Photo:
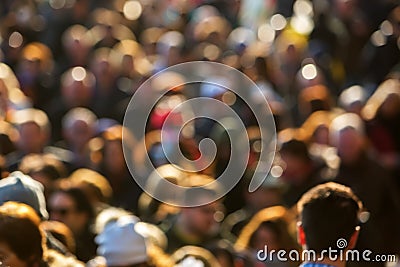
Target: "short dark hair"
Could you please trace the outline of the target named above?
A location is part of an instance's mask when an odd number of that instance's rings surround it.
[[[326,250],[330,248],[335,249],[343,249],[337,247],[337,240],[343,238],[349,241],[356,228],[359,224],[359,214],[362,208],[362,204],[349,187],[335,183],[331,182],[319,185],[311,189],[303,195],[297,204],[301,222],[304,230],[307,248],[313,250],[317,253],[321,253],[322,250]]]
[[[90,202],[89,198],[87,196],[83,191],[83,190],[77,187],[71,187],[65,186],[67,187],[61,187],[55,190],[54,194],[59,193],[65,194],[69,196],[73,201],[75,205],[76,210],[87,214],[89,218],[89,220],[93,220],[95,216],[95,212],[93,207]]]
[[[307,162],[311,161],[311,158],[309,153],[308,148],[305,142],[300,140],[294,139],[292,139],[282,144],[280,151],[282,153],[286,153],[294,156],[303,160]]]

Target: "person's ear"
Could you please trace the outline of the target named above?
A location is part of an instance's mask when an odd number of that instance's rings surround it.
[[[303,227],[301,222],[297,222],[297,239],[299,240],[297,240],[299,244],[303,247],[307,246],[306,245],[306,239]]]
[[[359,234],[360,228],[361,227],[357,226],[354,232],[350,238],[349,242],[348,249],[353,249],[355,247]]]

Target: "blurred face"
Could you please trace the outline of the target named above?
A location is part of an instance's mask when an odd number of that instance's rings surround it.
[[[49,198],[49,211],[51,220],[59,221],[67,225],[71,230],[75,234],[82,232],[84,228],[87,221],[87,217],[84,213],[77,210],[76,205],[73,200],[70,196],[62,192],[56,192]]]
[[[281,204],[282,200],[282,195],[279,189],[270,188],[266,188],[260,187],[255,191],[251,193],[247,192],[246,195],[246,199],[247,205],[251,208],[256,211],[260,210],[264,208],[273,206]]]
[[[2,242],[0,242],[0,266],[15,267],[29,267],[28,263],[25,262],[18,258],[16,254],[12,251],[11,250],[8,245]]]
[[[200,207],[184,208],[182,211],[182,213],[185,218],[187,222],[186,227],[193,233],[200,235],[209,235],[213,229],[216,225],[216,221],[214,216],[218,209],[218,205],[216,201],[207,205],[201,206]]]
[[[337,146],[338,154],[341,159],[344,163],[351,163],[357,160],[362,152],[363,148],[363,137],[358,134],[354,129],[344,129],[346,130],[342,130],[339,134],[339,138]]]
[[[89,125],[83,121],[79,121],[74,122],[72,126],[68,129],[65,130],[65,137],[70,144],[74,147],[79,149],[83,149],[92,136],[93,135],[93,131]]]
[[[33,122],[28,122],[23,124],[22,124],[19,129],[19,135],[18,146],[20,150],[27,154],[28,153],[41,153],[45,143],[46,138],[44,133],[43,132],[37,124]]]
[[[254,234],[254,238],[252,244],[252,248],[255,250],[263,250],[266,245],[268,247],[268,251],[275,250],[279,250],[280,248],[277,236],[276,235],[270,228],[263,226],[261,226]]]
[[[110,141],[106,144],[105,151],[104,159],[108,170],[112,173],[120,173],[126,170],[126,167],[123,152],[122,145],[120,141]]]
[[[63,97],[69,106],[70,108],[82,106],[86,106],[89,104],[92,94],[92,88],[89,87],[78,81],[75,81],[69,86],[63,88]]]
[[[303,180],[307,175],[308,163],[304,160],[290,153],[281,153],[281,157],[283,161],[285,164],[284,170],[282,175],[282,179],[286,182],[290,184],[297,184],[302,182]]]

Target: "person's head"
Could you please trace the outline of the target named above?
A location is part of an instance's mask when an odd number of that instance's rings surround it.
[[[251,251],[256,251],[262,249],[267,245],[269,250],[275,249],[276,250],[283,249],[287,250],[296,249],[295,239],[291,235],[289,228],[289,218],[287,210],[281,206],[275,206],[261,210],[255,214],[242,230],[236,242],[235,247],[239,250],[247,249]]]
[[[64,177],[66,174],[66,168],[62,162],[50,154],[28,154],[22,158],[19,168],[20,171],[30,176],[37,181],[41,183],[44,187],[44,193],[47,198],[54,188],[54,182],[58,179]]]
[[[184,246],[179,249],[173,253],[171,257],[174,262],[174,267],[187,267],[194,266],[215,267],[220,267],[219,261],[215,258],[211,252],[203,248],[195,246]]]
[[[345,109],[346,112],[351,112],[355,113],[359,115],[361,114],[361,111],[365,103],[367,96],[366,90],[361,86],[359,85],[354,85],[350,87],[343,90],[339,97],[338,101],[340,106]]]
[[[94,75],[89,71],[84,68],[79,66],[80,67],[75,67],[68,70],[62,75],[61,80],[61,91],[63,99],[69,108],[72,108],[82,106],[87,106],[89,105],[94,92],[94,88],[96,81]]]
[[[44,220],[48,218],[48,214],[46,208],[45,197],[43,193],[43,186],[38,182],[34,180],[30,177],[21,172],[17,171],[16,172],[12,172],[9,176],[0,180],[0,206],[6,202],[11,201],[21,203],[28,205],[34,209],[40,218]]]
[[[188,181],[191,188],[188,188],[185,192],[185,202],[192,207],[185,207],[181,208],[180,215],[182,227],[193,234],[202,237],[212,235],[217,226],[219,221],[223,219],[223,208],[220,200],[213,201],[220,190],[218,187],[206,186],[214,181],[214,179],[206,175],[194,174],[196,175],[189,175],[183,182]]]
[[[136,228],[137,218],[133,216],[125,215],[114,221],[110,221],[104,228],[102,232],[94,239],[98,245],[97,254],[105,258],[107,267],[145,267],[149,266],[148,262],[149,258],[147,250],[147,245],[144,237],[137,232]]]
[[[44,147],[47,143],[49,139],[50,135],[50,123],[48,118],[46,114],[42,111],[38,109],[29,108],[14,112],[12,118],[12,122],[16,127],[18,131],[19,135],[17,141],[17,146],[20,151],[26,154],[31,153],[41,153]]]
[[[80,188],[85,192],[89,199],[91,203],[95,206],[101,203],[107,203],[111,199],[112,195],[112,189],[108,181],[104,176],[97,172],[90,169],[81,168],[73,172],[69,178],[71,181],[71,183]]]
[[[332,122],[330,126],[330,134],[331,144],[336,147],[339,156],[342,162],[346,164],[354,162],[358,160],[361,154],[365,148],[365,142],[364,123],[359,116],[353,113],[345,113],[335,118]]]
[[[224,239],[223,239],[211,244],[206,247],[215,257],[218,261],[221,266],[222,267],[231,267],[235,266],[235,252],[233,247],[229,242]]]
[[[85,194],[81,189],[74,187],[70,187],[66,186],[65,188],[61,187],[55,190],[49,199],[48,203],[49,207],[50,219],[62,222],[68,226],[74,234],[74,235],[78,235],[88,230],[89,225],[93,219],[94,215],[93,208],[89,200]]]
[[[63,135],[65,139],[74,151],[80,149],[84,148],[89,141],[94,135],[97,122],[97,117],[93,112],[88,109],[80,107],[72,109],[63,117],[62,122]]]
[[[245,184],[243,188],[244,196],[246,204],[246,208],[250,209],[251,211],[256,212],[264,208],[270,207],[282,204],[282,201],[284,189],[284,184],[280,177],[275,177],[270,174],[267,175],[265,172],[255,171],[253,167],[247,171],[244,177],[245,181]],[[248,188],[251,180],[253,177],[256,178],[264,179],[262,185],[256,190],[252,192],[249,192]]]
[[[105,130],[102,136],[104,140],[103,155],[103,163],[106,173],[113,174],[120,174],[126,172],[127,168],[124,156],[124,149],[126,149],[126,155],[132,155],[131,149],[135,142],[133,136],[128,129],[120,125],[115,125],[110,127]],[[122,141],[124,137],[124,147]],[[110,176],[106,178],[111,178]]]
[[[11,202],[7,202],[0,207],[0,261],[2,266],[17,267],[30,267],[39,266],[39,263],[42,261],[44,252],[44,241],[42,233],[39,227],[40,220],[33,209],[27,205],[21,203]]]
[[[307,146],[303,141],[293,139],[286,142],[281,146],[280,151],[281,158],[284,163],[284,170],[282,175],[282,179],[289,184],[297,185],[302,183],[307,177],[312,167],[312,163]]]
[[[74,64],[78,64],[82,65],[86,63],[88,56],[93,45],[93,40],[88,29],[81,25],[76,24],[64,31],[62,38],[62,42],[64,47],[64,51],[72,60]]]
[[[300,200],[297,205],[298,212],[300,216],[298,226],[298,241],[303,247],[314,251],[319,255],[323,250],[334,249],[352,249],[355,245],[358,235],[359,215],[362,208],[362,204],[349,187],[331,182],[329,182],[315,187],[306,192]],[[348,246],[344,248],[338,247],[337,242],[341,239],[346,239]]]

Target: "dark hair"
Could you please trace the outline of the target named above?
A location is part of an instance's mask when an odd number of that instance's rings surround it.
[[[292,139],[282,144],[280,151],[281,153],[285,153],[290,154],[296,157],[308,162],[312,160],[311,159],[306,143],[302,141],[294,139]]]
[[[284,249],[288,250],[291,249],[295,249],[297,248],[295,240],[294,240],[290,234],[288,225],[283,218],[276,218],[276,219],[265,221],[261,223],[257,229],[250,237],[249,243],[249,247],[254,247],[254,243],[257,233],[261,230],[259,229],[265,228],[271,231],[274,235],[279,243],[280,249]]]
[[[306,243],[308,248],[313,250],[317,253],[330,248],[334,248],[343,249],[337,247],[337,241],[342,238],[349,240],[354,232],[359,223],[359,213],[362,207],[361,203],[349,187],[332,182],[330,182],[314,187],[305,193],[298,203],[298,208],[303,229],[304,229]]]
[[[62,193],[67,195],[72,198],[73,202],[75,203],[75,207],[77,211],[86,213],[91,221],[94,218],[95,214],[93,207],[90,202],[87,196],[82,190],[82,189],[75,187],[67,187],[65,188],[61,188],[57,189],[54,193]]]
[[[50,154],[30,154],[23,157],[19,166],[19,169],[24,173],[29,175],[38,174],[43,174],[47,177],[54,181],[66,175],[66,169],[63,163]]]
[[[21,203],[11,202],[7,202],[0,207],[0,241],[8,245],[12,252],[21,260],[29,264],[27,266],[31,266],[42,261],[43,255],[43,238],[42,233],[39,228],[40,219],[39,218],[31,207]]]

